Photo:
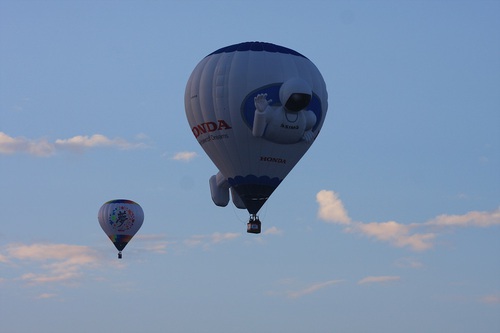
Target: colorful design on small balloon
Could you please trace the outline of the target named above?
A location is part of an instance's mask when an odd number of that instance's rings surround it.
[[[108,222],[113,229],[119,231],[125,231],[130,229],[133,225],[135,221],[135,217],[132,210],[125,206],[120,206],[115,208],[114,208],[109,216]]]

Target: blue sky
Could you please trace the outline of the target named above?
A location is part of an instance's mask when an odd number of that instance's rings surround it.
[[[278,332],[499,332],[500,322],[500,1],[5,1],[0,2],[0,326],[2,332],[102,332],[119,329],[123,332]],[[260,211],[264,232],[258,236],[245,233],[248,214],[230,206],[223,208],[212,205],[207,180],[216,170],[191,133],[184,112],[183,98],[186,81],[199,60],[220,47],[246,41],[265,41],[291,48],[310,58],[323,74],[329,93],[329,111],[319,138]],[[141,230],[124,251],[124,260],[116,260],[116,251],[98,225],[97,211],[104,202],[118,198],[132,199],[144,207],[145,219]]]

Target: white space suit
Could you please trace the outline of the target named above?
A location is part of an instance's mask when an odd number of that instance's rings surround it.
[[[280,88],[279,94],[281,106],[275,108],[269,104],[273,101],[267,99],[267,94],[259,94],[254,99],[256,109],[254,117],[254,122],[252,132],[254,136],[263,137],[273,142],[286,144],[295,143],[302,140],[309,142],[315,138],[311,130],[316,122],[316,117],[313,112],[305,109],[308,105],[312,97],[312,90],[307,82],[298,78],[294,78],[284,82]]]

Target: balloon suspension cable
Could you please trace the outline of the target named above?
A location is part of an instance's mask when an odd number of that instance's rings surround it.
[[[120,250],[118,253],[118,259],[122,259],[122,253]]]
[[[234,205],[232,206],[233,212],[235,216],[241,223],[245,223],[245,221],[240,215],[239,217],[237,209]]]
[[[247,224],[247,232],[250,233],[257,234],[261,233],[261,223],[257,214],[251,214],[249,220],[249,221]]]

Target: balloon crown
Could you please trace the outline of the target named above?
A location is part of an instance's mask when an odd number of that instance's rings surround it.
[[[270,43],[264,42],[259,42],[255,41],[253,42],[245,42],[224,47],[217,50],[208,55],[209,56],[214,54],[223,53],[229,53],[237,51],[264,51],[276,53],[290,54],[302,57],[307,59],[305,56],[294,50],[285,47]]]

